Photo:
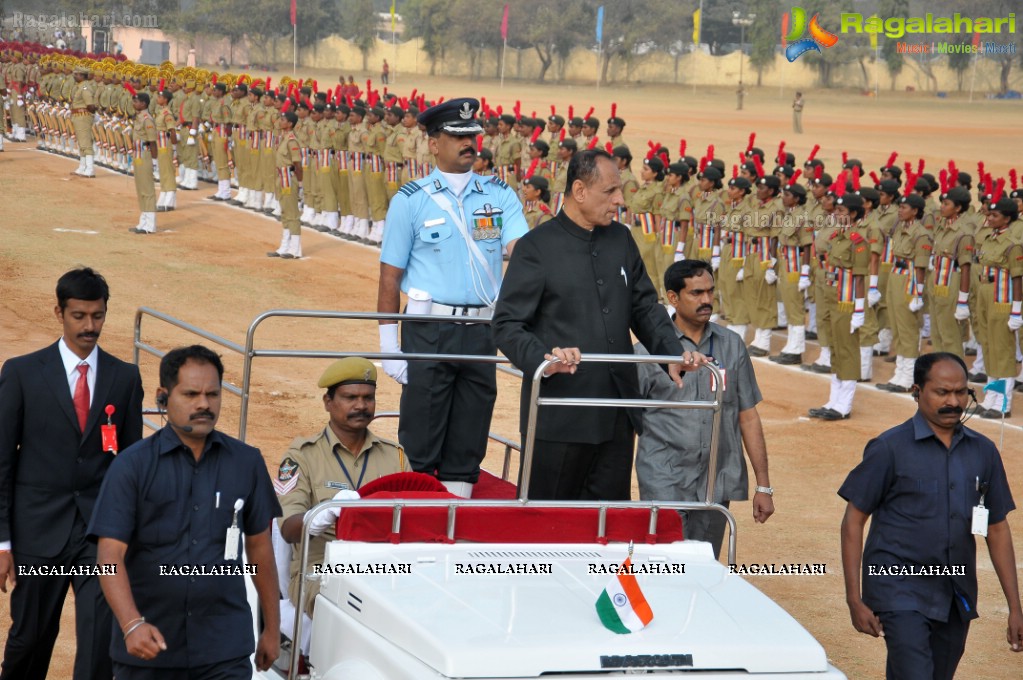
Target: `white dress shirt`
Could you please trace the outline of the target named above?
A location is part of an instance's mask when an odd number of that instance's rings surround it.
[[[94,347],[91,353],[83,360],[76,355],[67,345],[63,336],[58,345],[72,399],[74,398],[75,391],[80,375],[78,367],[83,361],[88,364],[87,380],[90,398],[90,410],[95,389],[98,364],[98,346]]]

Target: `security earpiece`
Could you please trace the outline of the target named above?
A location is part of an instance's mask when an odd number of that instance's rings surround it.
[[[168,395],[165,393],[158,393],[156,396],[156,401],[157,405],[166,408],[168,400]]]

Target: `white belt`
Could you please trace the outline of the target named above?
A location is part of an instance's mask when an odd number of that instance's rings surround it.
[[[490,319],[492,316],[492,308],[485,306],[452,306],[433,302],[431,308],[430,313],[433,315],[445,315],[467,317],[473,317],[481,319]]]

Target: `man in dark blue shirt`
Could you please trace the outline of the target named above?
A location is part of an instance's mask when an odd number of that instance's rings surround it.
[[[252,673],[249,657],[255,648],[257,668],[266,670],[279,654],[279,596],[269,523],[282,512],[259,450],[214,430],[219,415],[223,369],[219,356],[201,345],[172,350],[161,361],[157,403],[166,408],[168,426],[122,452],[112,464],[99,495],[88,533],[99,541],[97,563],[116,567],[116,573],[100,577],[102,589],[117,621],[110,648],[117,680],[178,677],[250,680]],[[263,629],[256,646],[243,574],[251,574],[261,603]],[[242,535],[248,563],[240,558]]]
[[[911,419],[868,442],[862,462],[851,472],[838,492],[848,503],[841,531],[842,556],[848,605],[855,630],[876,637],[883,634],[888,651],[886,678],[952,679],[964,649],[970,621],[978,616],[975,534],[986,535],[990,556],[1009,607],[1007,638],[1013,651],[1023,651],[1023,624],[1012,539],[1006,516],[1015,507],[999,454],[992,441],[960,424],[968,396],[966,367],[961,358],[947,352],[921,355],[915,362],[913,391],[919,410]],[[863,530],[868,517],[873,517],[865,547]]]

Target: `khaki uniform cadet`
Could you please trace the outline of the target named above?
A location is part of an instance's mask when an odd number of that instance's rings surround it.
[[[341,490],[357,491],[363,485],[386,475],[407,471],[408,466],[402,447],[395,442],[377,437],[367,428],[363,445],[359,451],[350,451],[341,441],[329,423],[318,435],[294,440],[281,463],[274,485],[278,493],[283,512],[281,525],[291,516],[301,515],[320,503],[334,499]],[[376,368],[363,358],[351,357],[334,362],[321,377],[317,386],[330,390],[345,385],[376,385]],[[329,529],[309,542],[309,565],[322,564],[327,543],[335,533]],[[292,557],[289,596],[296,607],[301,563],[300,543],[296,543]],[[301,610],[311,617],[319,582],[308,582]]]
[[[26,120],[25,99],[27,92],[27,67],[22,61],[22,57],[20,51],[14,51],[14,61],[8,70],[5,76],[10,99],[10,112],[12,127],[12,140],[18,142],[26,142]]]
[[[575,142],[571,140],[565,140],[559,143],[557,168],[553,175],[551,186],[552,200],[551,204],[552,210],[555,214],[559,213],[564,203],[564,195],[567,190],[567,170],[570,160],[577,150]],[[629,170],[629,177],[633,181],[631,187],[624,186],[625,179],[623,176],[623,193],[625,206],[619,208],[619,221],[630,226],[632,221],[631,216],[628,212],[631,200],[638,188],[638,184]]]
[[[871,187],[864,187],[858,192],[863,199],[866,213],[859,226],[859,230],[869,244],[870,258],[868,270],[869,282],[865,312],[865,324],[859,329],[861,374],[860,382],[869,382],[873,376],[873,366],[874,346],[878,343],[880,330],[876,305],[880,300],[880,295],[873,284],[879,281],[880,264],[886,246],[887,240],[875,215],[875,208],[879,200],[879,192]]]
[[[426,177],[432,170],[435,163],[435,158],[429,147],[429,139],[425,130],[422,126],[418,126],[420,131],[420,137],[417,146],[419,164],[420,178]]]
[[[92,126],[94,113],[96,109],[95,86],[88,78],[89,70],[84,67],[77,67],[75,71],[75,83],[70,95],[70,108],[71,118],[77,142],[80,162],[78,168],[72,173],[84,177],[95,177],[94,162],[94,151]]]
[[[371,222],[371,228],[368,239],[371,244],[379,245],[382,241],[388,202],[383,154],[385,150],[387,139],[387,132],[382,122],[385,112],[379,105],[367,110],[362,133],[362,141],[365,157],[363,168]]]
[[[212,127],[211,146],[211,154],[213,162],[216,167],[218,189],[216,193],[209,198],[213,200],[222,201],[230,200],[231,196],[230,186],[232,170],[228,155],[228,146],[230,142],[231,132],[232,111],[227,99],[227,85],[222,82],[214,86],[215,94],[211,97],[209,107],[209,121]]]
[[[214,106],[218,104],[213,95],[217,75],[213,74],[212,82],[206,84],[200,95],[201,105],[198,138],[203,143],[199,151],[200,159],[199,179],[211,182],[217,181],[214,172],[212,145],[213,139],[211,118]]]
[[[0,152],[4,151],[3,145],[4,137],[6,133],[6,124],[7,112],[6,114],[7,96],[15,96],[9,92],[5,75],[5,67],[7,65],[0,62],[0,106],[4,106],[0,110]]]
[[[691,219],[692,209],[688,194],[684,187],[689,175],[689,166],[683,162],[678,162],[668,166],[663,189],[663,196],[659,209],[655,211],[658,218],[658,242],[654,259],[655,271],[649,273],[661,297],[666,300],[666,293],[664,289],[664,274],[676,259],[676,249],[680,249],[682,243],[679,239],[683,231],[683,224],[687,227]],[[682,259],[682,255],[679,251],[677,259]]]
[[[352,239],[355,227],[355,220],[352,209],[350,170],[351,160],[349,150],[349,142],[352,126],[348,119],[351,110],[346,104],[339,104],[336,115],[337,131],[333,140],[336,165],[338,169],[338,175],[335,185],[335,189],[340,217],[339,232],[342,237]]]
[[[97,72],[93,82],[96,89],[95,98],[97,104],[98,122],[94,117],[94,134],[96,163],[105,167],[113,167],[113,158],[116,148],[112,135],[112,111],[111,104],[113,91],[108,79],[110,75]]]
[[[255,211],[262,211],[264,198],[260,173],[261,151],[266,142],[266,112],[262,102],[263,89],[258,85],[262,82],[257,80],[252,83],[247,94],[249,104],[246,110],[245,128],[247,132],[248,142],[247,149],[240,154],[246,156],[244,180],[242,186],[249,188],[248,199],[243,206]],[[241,175],[238,180],[242,182]]]
[[[848,194],[835,197],[837,218],[840,226],[833,230],[827,242],[823,271],[827,286],[823,294],[830,302],[829,329],[832,373],[829,400],[821,409],[810,409],[809,416],[829,420],[847,419],[851,412],[856,383],[860,379],[859,342],[858,333],[864,322],[865,296],[866,288],[864,279],[867,274],[870,258],[869,244],[859,228],[864,213],[863,200],[858,194]],[[845,186],[837,188],[841,192]]]
[[[1016,375],[1016,348],[1015,332],[1023,325],[1021,314],[1023,263],[1023,224],[1018,220],[1019,211],[1013,199],[1003,198],[996,203],[989,204],[987,222],[990,231],[977,245],[977,266],[981,274],[977,298],[976,327],[985,329],[983,351],[988,382],[1000,379],[1006,379],[1006,396],[994,391],[987,391],[978,414],[986,418],[1000,418],[1004,409],[1007,418],[1011,413],[1011,401]]]
[[[404,112],[399,106],[395,105],[385,111],[385,121],[388,133],[386,138],[383,159],[385,167],[386,195],[388,203],[396,193],[398,189],[403,183],[404,150],[411,132],[402,123]]]
[[[750,356],[769,356],[772,331],[778,322],[778,307],[776,242],[775,238],[782,222],[784,210],[780,196],[781,181],[772,174],[759,179],[756,183],[756,198],[752,200],[751,220],[746,228],[747,248],[746,271],[744,285],[744,293],[755,334],[749,349]]]
[[[275,104],[275,99],[271,90],[263,94],[263,115],[260,119],[259,126],[263,138],[260,150],[258,171],[257,188],[262,193],[262,202],[258,208],[265,214],[269,215],[273,213],[276,205],[275,200],[276,182],[275,156],[279,134],[279,123],[280,113]]]
[[[298,121],[293,130],[300,148],[301,162],[303,170],[303,186],[304,204],[300,206],[301,210],[300,220],[301,224],[311,225],[316,217],[316,210],[318,205],[317,160],[316,148],[318,144],[315,132],[315,122],[313,118],[313,110],[308,103],[300,101],[296,111]]]
[[[160,93],[157,112],[155,119],[158,135],[158,163],[160,187],[160,193],[157,203],[157,212],[164,212],[176,209],[176,190],[177,186],[174,168],[174,150],[177,140],[177,128],[176,119],[168,105],[170,93],[165,91]]]
[[[718,229],[724,208],[720,192],[722,188],[722,174],[717,168],[708,165],[697,174],[697,181],[692,190],[691,196],[692,212],[692,223],[686,246],[686,255],[688,259],[700,259],[711,262],[715,271],[719,270],[719,266],[722,259]]]
[[[782,199],[785,210],[777,237],[778,277],[778,288],[781,301],[784,306],[787,322],[787,341],[779,354],[769,358],[773,361],[785,365],[800,365],[805,347],[806,318],[803,293],[810,287],[810,247],[813,241],[813,230],[807,219],[805,204],[807,197],[806,189],[799,184],[791,183],[784,186]]]
[[[520,166],[520,159],[522,148],[521,142],[517,136],[513,134],[512,127],[516,121],[513,115],[503,113],[498,122],[498,128],[499,132],[497,146],[494,152],[495,175],[508,184],[513,190],[517,190],[518,186],[517,178]]]
[[[318,119],[314,129],[316,151],[318,156],[316,184],[318,188],[318,204],[315,212],[319,213],[319,219],[314,218],[313,227],[322,232],[336,232],[339,226],[337,195],[335,184],[338,179],[338,168],[334,157],[335,137],[338,133],[338,128],[335,120],[327,115],[327,105],[317,103],[315,109]],[[323,106],[323,112],[318,111]]]
[[[745,262],[748,253],[746,232],[743,225],[750,219],[751,206],[750,183],[746,178],[739,177],[728,180],[727,201],[720,206],[718,227],[717,231],[719,240],[715,247],[719,254],[719,267],[720,275],[718,279],[722,311],[729,321],[728,328],[744,338],[750,319],[750,312],[744,291],[746,274]]]
[[[551,134],[548,141],[549,147],[549,151],[547,160],[551,167],[554,175],[558,174],[556,165],[559,161],[557,152],[559,147],[559,142],[562,141],[564,135],[563,128],[566,120],[561,116],[553,113],[547,120],[547,131]],[[616,147],[612,146],[612,149]]]
[[[664,177],[664,164],[659,158],[644,159],[644,164],[640,171],[639,186],[632,199],[632,203],[629,207],[632,217],[631,232],[640,252],[646,270],[652,278],[656,270],[655,256],[658,248],[657,213],[663,200],[662,184]]]
[[[607,127],[608,141],[611,145],[612,149],[619,146],[625,146],[631,148],[628,143],[624,138],[622,134],[624,128],[626,124],[624,120],[620,117],[614,115],[607,120]]]
[[[889,383],[877,386],[882,390],[902,393],[909,392],[913,383],[913,365],[920,352],[920,334],[926,271],[931,259],[933,230],[926,227],[923,220],[925,207],[924,199],[914,193],[899,199],[899,220],[892,238],[892,249],[895,261],[887,292],[887,300],[892,323],[893,337],[893,346],[896,352],[896,372]]]
[[[550,198],[549,183],[545,177],[533,175],[524,179],[522,184],[523,210],[529,229],[532,229],[539,225],[552,219],[554,215],[547,202]]]
[[[248,83],[241,80],[248,76],[242,76],[231,91],[232,127],[232,155],[235,167],[235,178],[239,190],[231,202],[236,205],[247,205],[250,201],[250,186],[249,169],[250,161],[248,127],[249,110],[251,106],[248,96]]]
[[[157,209],[153,168],[158,159],[158,133],[156,123],[148,111],[149,99],[148,93],[143,92],[136,94],[136,116],[132,127],[133,143],[133,170],[135,187],[139,204],[140,220],[137,226],[129,231],[135,233],[154,233],[156,229],[156,213]]]
[[[639,183],[631,169],[631,163],[633,159],[631,152],[627,147],[613,147],[612,155],[617,164],[622,184],[623,205],[618,208],[618,221],[623,224],[632,226],[632,221],[631,208],[635,195],[639,188]],[[552,171],[555,187],[560,196],[555,208],[555,214],[560,209],[567,179],[567,162],[558,162]],[[574,146],[574,141],[570,143]]]
[[[193,78],[185,81],[184,88],[178,108],[174,110],[179,117],[178,121],[183,133],[178,147],[178,151],[182,180],[180,184],[181,188],[187,190],[198,190],[199,147],[197,142],[200,130],[202,102],[196,90],[196,82]]]
[[[299,207],[299,192],[306,168],[303,164],[302,148],[293,128],[299,121],[295,113],[289,111],[282,116],[281,123],[282,132],[279,145],[275,154],[275,164],[277,176],[277,199],[281,205],[282,237],[281,244],[276,251],[268,252],[267,256],[288,259],[302,258],[300,238],[301,230]]]
[[[942,195],[942,206],[933,235],[932,268],[927,280],[927,291],[930,302],[932,352],[950,352],[964,358],[963,338],[959,323],[968,319],[970,312],[968,303],[971,284],[970,273],[975,247],[973,234],[963,228],[963,212],[970,202],[971,198],[967,190],[957,187]]]
[[[875,188],[879,193],[879,202],[875,209],[871,211],[870,219],[876,222],[884,239],[884,245],[881,257],[877,281],[871,279],[869,287],[878,289],[876,293],[872,292],[867,296],[878,300],[875,307],[878,325],[878,342],[874,349],[877,355],[885,355],[890,351],[892,335],[890,316],[888,312],[887,297],[888,282],[894,265],[891,238],[898,220],[898,212],[897,201],[899,197],[899,184],[894,180],[882,180]]]
[[[406,129],[403,139],[404,143],[401,149],[403,165],[401,185],[424,176],[420,174],[418,146],[422,143],[423,138],[416,121],[419,111],[417,107],[411,107],[403,113],[401,123]]]
[[[827,304],[817,304],[818,296],[824,296],[826,283],[821,269],[823,254],[826,250],[826,244],[836,226],[833,215],[834,208],[833,197],[828,196],[828,188],[833,182],[831,176],[822,172],[820,176],[810,180],[808,186],[810,193],[807,199],[807,217],[814,229],[814,238],[810,248],[810,257],[812,285],[807,291],[808,306],[807,337],[811,339],[817,339],[820,347],[820,354],[812,364],[803,364],[802,369],[822,373],[830,373],[830,349],[828,345],[830,321]],[[828,209],[824,209],[826,200]]]
[[[348,150],[351,158],[349,177],[350,181],[350,193],[354,223],[354,228],[350,233],[357,240],[367,241],[370,230],[369,220],[370,216],[369,201],[366,186],[366,179],[363,171],[365,160],[363,141],[363,133],[365,129],[364,118],[366,114],[365,107],[357,105],[352,108],[350,116],[351,128],[349,136],[349,146]]]

